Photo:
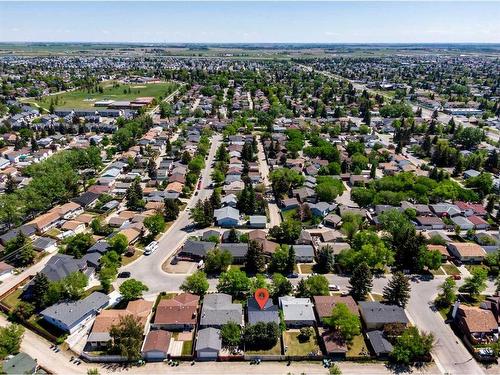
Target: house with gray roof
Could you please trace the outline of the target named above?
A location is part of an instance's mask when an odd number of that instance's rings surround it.
[[[430,209],[438,216],[441,217],[446,216],[451,217],[459,215],[461,215],[461,211],[458,206],[452,204],[444,203],[439,203],[441,204],[436,204],[430,205]]]
[[[274,304],[271,298],[269,298],[263,308],[261,309],[254,297],[249,297],[247,303],[247,318],[248,324],[252,325],[261,322],[268,323],[273,322],[279,325],[280,321],[279,312],[278,306]]]
[[[200,241],[188,239],[183,246],[179,252],[179,256],[185,256],[194,259],[202,259],[206,256],[207,252],[213,250],[216,245],[214,242]]]
[[[467,230],[472,229],[474,228],[474,224],[468,219],[466,217],[460,216],[454,216],[456,217],[452,217],[451,219],[455,226],[461,227],[459,228],[462,230]]]
[[[295,249],[295,254],[296,262],[301,263],[309,263],[314,261],[314,250],[312,246],[310,245],[293,245],[294,251]]]
[[[236,263],[240,264],[244,262],[246,258],[248,250],[248,243],[223,243],[219,246],[221,250],[226,250],[231,253],[231,254],[233,258],[233,262]]]
[[[313,308],[313,304],[309,298],[298,298],[290,296],[279,297],[279,305],[283,311],[283,315],[286,326],[296,328],[306,326],[312,326],[316,324],[316,320]]]
[[[371,346],[373,351],[377,357],[381,358],[385,358],[393,351],[393,347],[391,343],[386,338],[383,331],[379,330],[373,330],[375,331],[370,331],[366,333]]]
[[[47,237],[37,237],[32,243],[33,249],[40,251],[52,252],[56,250],[57,250],[57,243],[54,239]]]
[[[201,328],[212,327],[219,328],[223,325],[231,321],[241,325],[243,324],[242,304],[232,303],[232,296],[224,293],[213,293],[205,296],[201,312],[199,325]]]
[[[240,214],[238,209],[228,206],[218,209],[214,210],[214,217],[216,221],[216,224],[222,227],[236,227],[239,223],[239,218]]]
[[[2,373],[9,375],[26,374],[33,374],[37,371],[38,367],[37,361],[27,354],[23,352],[21,352],[5,360],[2,365]]]
[[[324,217],[325,216],[330,212],[336,209],[337,206],[334,204],[330,204],[326,202],[318,202],[314,204],[309,204],[309,206],[313,215],[316,216]]]
[[[251,228],[258,228],[262,229],[266,228],[267,222],[267,217],[264,215],[252,215],[251,217],[250,215],[248,222],[248,226]]]
[[[222,340],[220,336],[220,330],[213,328],[206,328],[198,331],[198,335],[195,348],[196,357],[201,360],[216,360],[222,347]]]
[[[221,200],[222,205],[225,206],[236,207],[237,202],[237,198],[235,194],[226,194]]]
[[[61,302],[53,305],[43,310],[40,314],[44,320],[65,332],[72,334],[96,316],[98,312],[107,306],[110,300],[110,298],[105,294],[98,292],[94,292],[82,300],[75,301]]]
[[[383,304],[379,302],[361,301],[359,305],[360,314],[368,330],[382,329],[386,324],[399,323],[406,325],[410,322],[409,321],[403,308],[396,305]]]

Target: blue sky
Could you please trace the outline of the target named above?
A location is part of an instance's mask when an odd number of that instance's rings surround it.
[[[137,1],[79,2],[75,1],[45,2],[0,1],[0,41],[43,41],[50,42],[73,41],[106,42],[154,42],[165,43],[188,42],[212,43],[223,42],[366,43],[386,42],[391,43],[419,42],[423,43],[442,42],[500,42],[500,2],[463,1],[459,2],[366,1],[334,1],[328,2],[296,1],[253,2],[249,1],[219,2],[212,1],[158,2]]]

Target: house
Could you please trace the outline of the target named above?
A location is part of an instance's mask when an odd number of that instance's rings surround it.
[[[304,187],[300,187],[302,188],[294,189],[292,191],[293,197],[296,197],[299,201],[303,203],[307,202],[311,202],[311,203],[315,202],[316,198],[316,194],[314,190],[310,188]]]
[[[58,221],[60,220],[60,216],[58,212],[50,211],[46,213],[39,216],[32,220],[29,224],[33,225],[38,233],[42,234],[46,232],[57,225]]]
[[[3,261],[0,261],[0,280],[8,275],[12,274],[14,267],[8,264]]]
[[[225,250],[229,252],[232,256],[233,260],[233,263],[237,264],[241,264],[245,262],[248,250],[248,243],[223,243],[219,246],[221,250]]]
[[[439,203],[441,204],[436,204],[430,205],[430,208],[434,214],[440,217],[446,216],[449,217],[453,217],[461,214],[461,210],[455,205],[450,204],[446,203]]]
[[[67,302],[61,302],[53,305],[43,310],[40,314],[45,321],[57,327],[61,330],[70,334],[75,332],[96,316],[98,312],[107,306],[110,300],[108,296],[99,292],[94,292],[82,300]]]
[[[332,213],[330,213],[323,219],[323,223],[328,226],[335,228],[341,223],[342,219],[341,217],[336,214]]]
[[[131,315],[136,319],[144,330],[150,318],[154,302],[142,300],[136,300],[132,301],[129,301],[125,309],[111,309],[103,310],[96,318],[86,343],[91,346],[94,350],[106,347],[108,346],[111,339],[110,332],[112,326],[118,324],[121,318]]]
[[[333,211],[336,207],[336,205],[330,204],[326,202],[318,202],[314,204],[308,204],[310,209],[313,216],[323,217],[327,215],[330,211]]]
[[[488,343],[498,340],[498,323],[492,311],[476,307],[463,305],[459,305],[455,318],[460,329],[473,344]]]
[[[281,201],[283,211],[284,210],[288,210],[293,209],[299,207],[300,204],[296,197],[292,198],[288,198],[284,199]]]
[[[217,239],[219,243],[221,239],[221,234],[219,231],[213,230],[205,230],[207,231],[203,232],[201,239],[203,241],[210,241],[213,239]]]
[[[97,202],[100,195],[100,194],[93,192],[89,191],[87,191],[83,193],[78,197],[74,198],[72,201],[87,209],[88,208],[94,208]]]
[[[206,256],[207,252],[213,250],[216,244],[212,242],[198,241],[188,239],[182,247],[178,255],[181,256],[185,256],[197,260],[202,259]]]
[[[338,331],[328,328],[319,327],[318,331],[321,341],[323,345],[323,349],[326,355],[337,358],[345,358],[348,350],[347,343],[343,340]]]
[[[467,218],[462,216],[454,216],[456,217],[452,217],[451,219],[455,226],[457,226],[462,230],[469,230],[474,228],[474,224]]]
[[[283,311],[283,315],[286,326],[296,328],[307,326],[315,326],[316,321],[313,309],[313,305],[309,298],[298,298],[290,296],[285,296],[283,297],[279,297],[279,305]]]
[[[393,351],[393,347],[391,343],[386,338],[383,331],[379,330],[374,330],[366,333],[368,340],[373,351],[378,358],[387,358],[392,351]]]
[[[468,242],[460,243],[462,242],[450,242],[447,246],[449,252],[455,257],[462,262],[482,262],[486,255],[486,251],[482,247],[477,244]]]
[[[146,361],[162,361],[166,359],[168,354],[169,345],[172,337],[172,333],[164,330],[152,330],[147,334],[142,347],[141,353],[143,357]]]
[[[54,210],[58,213],[60,217],[66,220],[72,219],[80,214],[84,211],[82,207],[77,203],[73,202],[69,202],[59,206],[55,207]]]
[[[141,233],[139,229],[133,227],[129,227],[129,228],[122,229],[119,233],[124,235],[127,239],[129,245],[134,243],[138,240],[141,235]]]
[[[75,220],[67,220],[60,228],[64,231],[69,231],[75,234],[81,233],[84,232],[86,227],[85,224]]]
[[[198,334],[195,348],[196,356],[199,360],[216,360],[222,347],[222,340],[220,336],[220,329],[211,328],[206,328],[198,330]]]
[[[267,217],[264,215],[252,215],[251,217],[250,215],[248,222],[248,226],[251,228],[259,228],[261,229],[266,228],[267,222]]]
[[[447,246],[440,245],[436,245],[429,244],[428,243],[427,248],[429,251],[438,251],[441,253],[442,259],[443,262],[447,261],[450,257],[450,255],[446,247]]]
[[[463,174],[463,178],[466,179],[473,177],[476,177],[480,175],[480,174],[481,173],[476,170],[471,169],[466,171]]]
[[[229,206],[235,208],[237,204],[237,198],[235,194],[226,194],[221,200],[221,204],[224,206]]]
[[[242,304],[232,303],[232,296],[222,293],[214,293],[205,295],[199,323],[200,328],[212,327],[219,328],[226,323],[231,321],[241,325],[243,323]]]
[[[32,243],[33,248],[37,251],[43,251],[51,253],[57,250],[57,242],[54,240],[48,237],[37,237]]]
[[[76,259],[69,255],[63,254],[56,254],[50,258],[44,268],[40,272],[42,273],[52,282],[58,281],[64,278],[70,274],[74,272],[81,272],[89,276],[93,275],[93,270],[87,268],[86,262],[80,259]]]
[[[250,297],[247,301],[247,318],[248,324],[252,325],[257,323],[262,322],[266,323],[273,322],[279,325],[280,321],[278,306],[274,304],[271,298],[269,298],[263,308],[261,309],[254,297]]]
[[[474,225],[474,229],[479,230],[488,230],[490,226],[489,223],[479,216],[473,215],[468,217],[468,220]]]
[[[3,361],[2,366],[2,373],[9,375],[28,374],[35,374],[39,368],[37,361],[27,354],[23,352],[19,352],[19,353]]]
[[[403,308],[396,305],[383,304],[379,302],[360,301],[359,306],[360,314],[368,330],[373,330],[382,329],[386,324],[399,323],[404,325],[408,325],[409,321]]]
[[[304,245],[312,245],[312,237],[310,233],[304,229],[301,230],[299,237],[296,242],[297,244]]]
[[[317,319],[318,317],[318,324],[322,326],[322,319],[332,316],[332,310],[337,304],[342,303],[346,305],[350,311],[350,312],[359,316],[359,312],[357,304],[351,296],[334,295],[332,296],[314,296],[313,298]]]
[[[18,236],[20,232],[25,236],[29,238],[33,238],[36,232],[36,229],[34,225],[26,224],[28,225],[23,225],[19,227],[12,229],[0,236],[0,243],[4,245],[5,245],[11,240]]]
[[[217,224],[222,227],[236,227],[239,223],[239,210],[229,206],[214,210],[214,217]]]
[[[415,222],[417,223],[419,227],[427,229],[438,230],[444,229],[445,225],[443,221],[439,217],[435,216],[419,216],[415,218]]]
[[[314,261],[314,250],[312,246],[310,245],[293,245],[294,251],[295,249],[295,254],[296,262],[299,263],[310,263]]]
[[[189,330],[194,329],[197,321],[197,315],[199,300],[199,296],[187,293],[183,293],[168,299],[161,299],[157,307],[156,312],[152,326],[153,328],[171,330]]]

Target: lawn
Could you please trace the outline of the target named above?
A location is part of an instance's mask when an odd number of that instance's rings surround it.
[[[465,266],[468,271],[472,273],[475,269],[484,269],[487,273],[489,270],[489,269],[486,265],[478,264],[470,264],[472,265],[467,265]]]
[[[348,346],[348,350],[346,354],[347,357],[369,356],[369,352],[364,338],[362,334],[361,334],[354,337],[352,343]]]
[[[269,355],[281,355],[281,341],[279,338],[276,344],[273,348],[266,350],[249,350],[245,351],[245,354],[250,355],[256,355],[260,356]]]
[[[94,292],[101,292],[107,294],[108,294],[114,291],[114,288],[111,284],[110,290],[106,293],[103,291],[101,285],[96,285],[84,291],[83,296],[82,294],[82,299],[85,298]]]
[[[2,300],[3,303],[11,309],[13,309],[21,302],[20,297],[22,293],[22,288],[18,288],[17,290],[10,294]]]
[[[174,91],[177,85],[175,83],[169,82],[135,85],[123,84],[113,85],[113,82],[101,83],[103,89],[103,93],[95,92],[90,93],[83,89],[50,96],[43,97],[39,100],[28,100],[27,102],[36,104],[48,110],[51,100],[54,100],[54,104],[56,108],[94,108],[94,101],[105,100],[125,101],[134,99],[138,97],[153,97],[158,98],[167,96]]]
[[[441,267],[435,270],[431,270],[432,275],[437,276],[444,276],[445,274],[442,268]]]
[[[140,250],[136,248],[134,253],[133,255],[129,257],[124,255],[122,257],[122,266],[125,266],[129,264],[137,259],[141,256],[143,255],[143,251]]]
[[[301,272],[301,273],[306,274],[311,274],[313,271],[314,264],[301,264],[299,265]]]
[[[192,355],[192,351],[193,341],[184,341],[182,348],[182,355],[185,356]]]
[[[294,217],[297,211],[296,209],[290,209],[288,210],[282,210],[281,212],[284,220],[290,219],[294,219]]]
[[[374,301],[380,302],[383,301],[383,296],[382,294],[374,293],[370,293],[370,295]]]
[[[460,271],[459,270],[455,265],[451,263],[446,263],[448,264],[443,264],[442,267],[446,273],[446,274],[451,275],[460,275]]]
[[[306,342],[300,342],[298,338],[300,333],[297,331],[285,331],[283,337],[284,335],[284,344],[288,347],[285,353],[286,355],[297,356],[307,356],[312,353],[316,353],[321,352],[317,341],[316,335]]]

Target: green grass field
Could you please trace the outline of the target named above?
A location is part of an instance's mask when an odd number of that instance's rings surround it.
[[[104,82],[100,84],[103,89],[103,93],[95,92],[89,92],[82,89],[56,95],[52,95],[43,97],[39,100],[30,99],[25,101],[34,104],[48,110],[51,100],[54,100],[54,106],[57,108],[77,108],[82,109],[94,107],[94,102],[101,100],[110,100],[123,101],[132,100],[138,97],[166,97],[176,89],[177,85],[171,82],[132,85],[126,84],[113,85],[113,82]]]
[[[287,355],[306,356],[313,352],[320,352],[319,344],[318,346],[316,335],[312,337],[306,342],[300,342],[298,338],[300,332],[291,331],[284,332],[284,343],[289,347],[285,354]]]

